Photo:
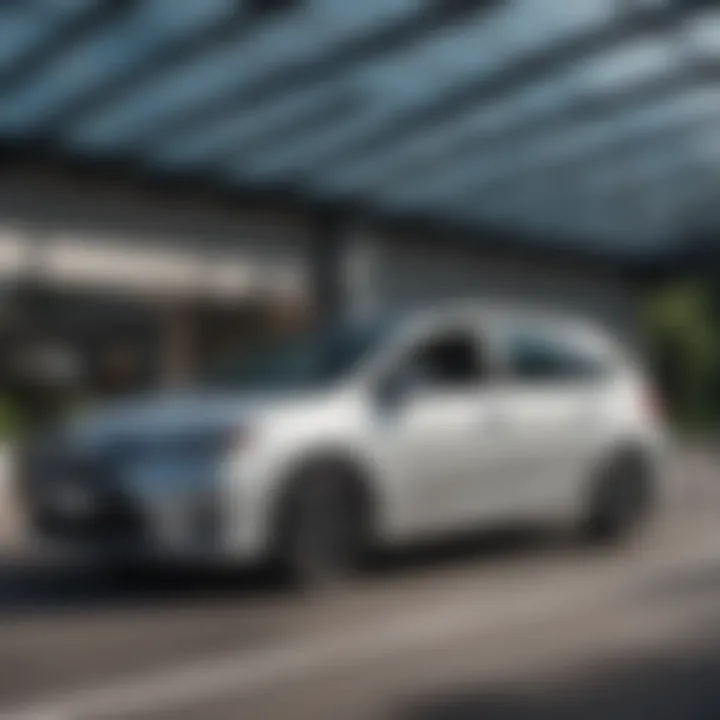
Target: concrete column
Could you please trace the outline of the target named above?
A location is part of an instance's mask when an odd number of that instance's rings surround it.
[[[358,224],[347,224],[337,217],[329,217],[318,223],[311,261],[311,285],[317,320],[321,326],[349,319],[359,319],[371,316],[380,311],[382,304],[380,280],[382,268],[381,245],[369,230]]]
[[[310,282],[313,310],[316,324],[321,327],[331,325],[341,319],[344,314],[345,299],[341,276],[341,262],[344,240],[341,220],[333,213],[318,218],[315,227],[315,235],[312,240],[309,260]]]
[[[348,233],[344,247],[342,271],[343,284],[346,300],[346,314],[355,319],[371,318],[381,312],[385,304],[383,296],[382,277],[383,272],[382,261],[382,248],[380,240],[368,229],[354,226]]]
[[[167,389],[179,389],[188,385],[192,379],[195,370],[194,363],[194,337],[192,317],[187,306],[177,302],[169,302],[162,307],[161,317],[160,362],[161,384]]]

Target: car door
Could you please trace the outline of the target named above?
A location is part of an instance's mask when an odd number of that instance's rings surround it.
[[[600,370],[578,352],[566,335],[552,326],[537,324],[512,327],[505,338],[506,373],[499,389],[498,401],[506,431],[498,442],[503,442],[510,451],[502,475],[498,479],[502,504],[508,512],[549,509],[566,501],[569,491],[576,483],[598,427],[595,415],[600,387],[595,379]]]
[[[417,337],[402,350],[395,365],[386,378],[386,384],[390,389],[381,426],[382,442],[392,457],[395,482],[403,487],[403,525],[410,534],[424,533],[452,527],[470,514],[468,504],[477,475],[477,457],[478,423],[483,417],[479,406],[484,378],[483,359],[476,332],[469,324],[435,328]]]

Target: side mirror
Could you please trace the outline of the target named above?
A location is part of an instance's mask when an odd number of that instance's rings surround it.
[[[411,365],[406,365],[399,369],[395,370],[380,380],[376,388],[376,396],[378,404],[385,408],[395,409],[400,407],[412,398],[423,393],[428,386],[427,379],[420,369]]]
[[[374,393],[377,404],[384,409],[394,410],[401,407],[411,391],[412,383],[400,373],[393,373],[379,380],[375,388]]]

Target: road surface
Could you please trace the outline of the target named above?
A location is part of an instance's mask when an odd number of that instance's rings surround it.
[[[547,534],[505,533],[384,561],[351,585],[321,597],[299,597],[283,592],[261,577],[188,573],[120,582],[99,571],[8,551],[0,569],[0,717],[43,718],[245,719],[250,718],[395,718],[399,720],[561,718],[720,718],[720,473],[711,454],[692,453],[676,466],[666,504],[643,534],[622,551],[589,551]]]

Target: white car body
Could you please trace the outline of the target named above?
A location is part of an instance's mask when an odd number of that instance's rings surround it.
[[[305,391],[247,394],[197,392],[183,396],[151,397],[93,414],[65,429],[62,443],[89,451],[119,437],[133,436],[152,446],[155,438],[190,437],[216,434],[224,440],[213,451],[189,462],[184,442],[173,452],[128,454],[116,476],[148,527],[153,552],[168,556],[218,558],[252,563],[267,558],[275,541],[277,509],[293,473],[311,459],[333,457],[351,465],[372,499],[372,543],[394,546],[504,520],[576,518],[584,509],[594,469],[619,449],[631,447],[645,456],[656,477],[664,445],[664,428],[648,404],[647,383],[642,370],[616,341],[594,327],[565,316],[465,303],[414,314],[395,324],[387,336],[344,375],[323,388]],[[378,401],[378,387],[414,350],[440,335],[458,332],[473,336],[486,373],[479,383],[455,388],[409,387],[387,403]],[[597,377],[527,384],[509,372],[507,339],[524,328],[567,342],[603,367]],[[195,528],[197,507],[208,501],[215,509],[210,540]],[[81,514],[88,509],[68,496],[65,510]]]

